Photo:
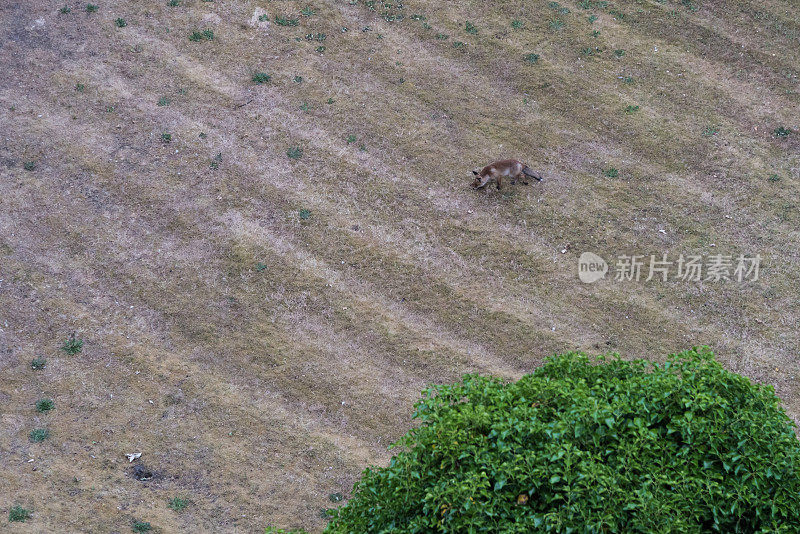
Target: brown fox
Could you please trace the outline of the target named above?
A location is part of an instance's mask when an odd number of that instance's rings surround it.
[[[476,169],[472,171],[475,176],[471,186],[476,189],[482,189],[494,179],[498,190],[502,188],[502,182],[504,177],[509,177],[513,185],[517,179],[521,180],[523,184],[528,185],[527,177],[531,177],[539,181],[543,180],[540,174],[536,173],[522,162],[512,159],[494,161],[482,169]]]

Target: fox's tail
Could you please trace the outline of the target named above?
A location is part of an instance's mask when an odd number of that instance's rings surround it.
[[[535,179],[538,181],[542,181],[542,179],[541,175],[533,171],[533,170],[526,166],[525,165],[522,171],[525,175],[526,175]]]

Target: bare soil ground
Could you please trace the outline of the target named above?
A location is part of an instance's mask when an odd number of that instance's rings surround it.
[[[387,446],[411,427],[412,406],[421,389],[474,371],[518,379],[551,354],[575,349],[653,359],[698,344],[709,344],[727,368],[775,387],[792,419],[800,417],[799,251],[800,157],[800,16],[794,1],[650,0],[572,1],[277,1],[102,1],[92,13],[84,3],[31,1],[0,4],[0,502],[2,530],[17,532],[129,532],[137,519],[163,532],[260,532],[268,525],[322,531],[330,493],[349,494],[362,468],[389,461]],[[620,254],[762,254],[760,279],[752,282],[615,281],[581,284],[576,261],[583,250],[611,259]],[[469,189],[470,169],[507,156],[522,159],[545,175],[543,183],[477,193]],[[7,523],[7,511],[16,504],[34,511],[27,523]],[[85,341],[81,352],[70,356],[59,348],[72,331]],[[33,406],[41,398],[53,399],[56,409],[39,414]],[[32,429],[47,428],[50,436],[39,444],[28,438]],[[167,507],[176,495],[191,501],[181,513]],[[154,477],[137,481],[132,466],[144,464]],[[30,368],[36,357],[48,359],[42,371]],[[252,81],[255,72],[271,76],[264,84]],[[124,454],[143,453],[133,465]]]

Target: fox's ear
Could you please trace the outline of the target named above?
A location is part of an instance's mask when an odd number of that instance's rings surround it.
[[[472,173],[477,176],[480,173],[476,170],[473,170]]]

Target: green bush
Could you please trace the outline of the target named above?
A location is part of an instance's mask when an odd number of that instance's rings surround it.
[[[706,347],[673,355],[663,365],[601,357],[594,361],[576,352],[550,358],[544,366],[515,383],[474,375],[465,376],[460,384],[430,387],[416,406],[414,417],[421,422],[396,444],[402,448],[386,468],[368,468],[356,484],[352,500],[336,511],[326,533],[528,532],[607,533],[795,532],[800,522],[800,443],[771,386],[754,385],[746,378],[723,369]]]

